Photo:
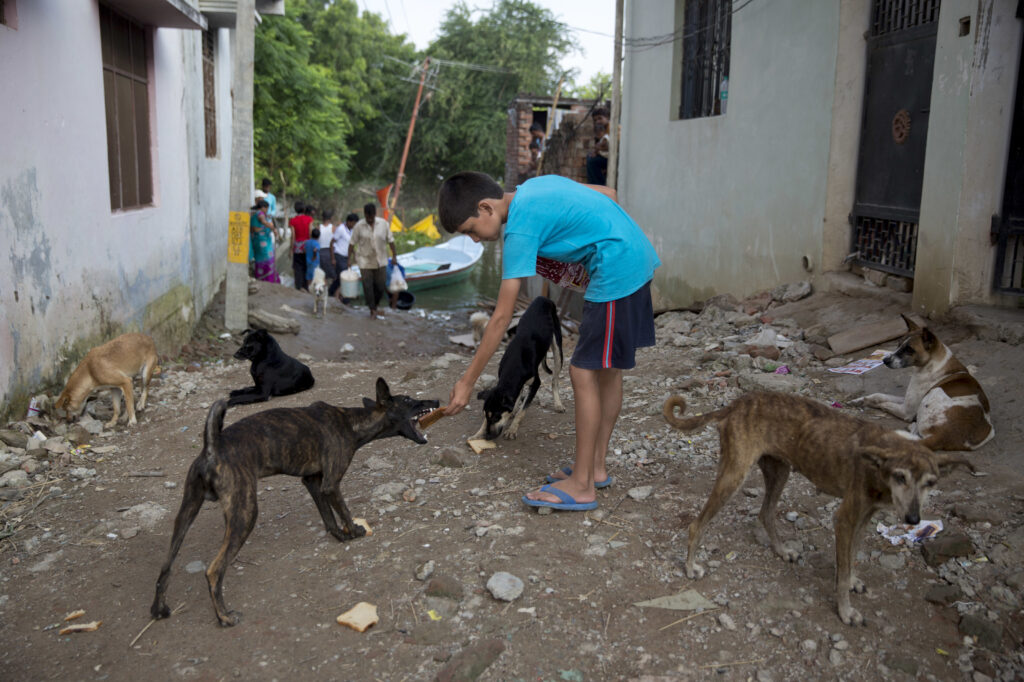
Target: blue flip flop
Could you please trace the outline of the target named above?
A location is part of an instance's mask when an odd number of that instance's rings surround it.
[[[558,510],[579,511],[585,511],[595,509],[598,507],[597,501],[584,503],[576,502],[574,498],[567,493],[550,485],[540,487],[540,491],[554,495],[560,499],[561,503],[555,503],[543,500],[534,500],[524,496],[522,498],[523,502],[529,506],[538,507],[547,507]]]
[[[602,489],[612,485],[614,478],[609,475],[604,481],[595,481],[594,485],[596,489]],[[560,469],[567,477],[572,475],[572,467],[567,466]],[[560,480],[565,480],[563,479],[558,479],[549,475],[545,479],[547,483],[554,483]]]

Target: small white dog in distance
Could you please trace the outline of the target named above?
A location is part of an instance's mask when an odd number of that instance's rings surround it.
[[[312,280],[310,284],[310,290],[314,297],[313,314],[323,318],[326,311],[327,301],[327,294],[328,288],[326,282],[326,274],[321,268],[317,267],[314,272]]]
[[[490,319],[490,315],[485,312],[479,311],[473,313],[470,317],[474,344],[478,345],[481,339],[485,329]]]

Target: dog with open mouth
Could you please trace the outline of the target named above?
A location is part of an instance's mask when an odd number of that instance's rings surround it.
[[[277,408],[250,415],[223,429],[227,402],[219,399],[209,410],[205,426],[203,450],[188,469],[181,505],[175,520],[169,553],[158,577],[151,615],[158,620],[171,616],[165,597],[171,567],[187,532],[205,500],[220,501],[225,523],[225,534],[219,551],[207,568],[206,575],[213,604],[220,626],[235,626],[240,614],[226,609],[222,590],[224,575],[255,526],[258,512],[257,487],[259,478],[280,474],[300,477],[313,500],[327,531],[341,543],[365,535],[365,529],[354,522],[339,486],[357,450],[372,441],[399,435],[421,445],[428,442],[417,420],[439,406],[438,400],[421,400],[404,395],[392,395],[384,378],[376,379],[376,400],[363,398],[364,407],[339,408],[320,401],[303,408]]]

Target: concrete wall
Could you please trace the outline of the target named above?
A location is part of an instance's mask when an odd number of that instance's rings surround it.
[[[932,316],[944,313],[952,306],[969,303],[1015,303],[1015,299],[1000,300],[992,291],[995,250],[989,238],[992,215],[1001,212],[1021,40],[1021,20],[1015,17],[1016,3],[999,0],[943,0],[939,21],[914,284],[914,307],[918,312]],[[964,18],[970,19],[970,34],[960,37],[960,21]]]
[[[153,206],[113,213],[110,208],[104,99],[97,2],[19,1],[17,30],[0,26],[0,81],[5,85],[0,111],[4,134],[0,182],[0,312],[6,323],[0,330],[0,413],[19,408],[29,394],[58,383],[90,347],[128,329],[153,333],[160,353],[174,353],[189,334],[197,316],[212,297],[225,272],[230,146],[230,34],[223,30],[218,34],[217,91],[219,154],[214,160],[205,157],[200,31],[157,29],[153,32],[150,91],[155,198]]]
[[[622,203],[649,235],[664,264],[655,277],[656,306],[685,305],[723,291],[741,295],[810,276],[803,264],[820,265],[830,146],[830,128],[835,90],[840,1],[773,0],[769,3],[751,3],[733,15],[728,105],[726,115],[677,121],[679,65],[677,42],[641,51],[626,51],[619,190]],[[627,3],[626,36],[660,35],[682,23],[682,0],[674,3]]]

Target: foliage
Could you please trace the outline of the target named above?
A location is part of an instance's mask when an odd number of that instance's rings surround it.
[[[538,7],[527,0],[499,0],[489,12],[480,14],[474,21],[474,11],[461,1],[448,11],[440,28],[440,36],[430,47],[430,55],[445,61],[487,66],[494,70],[479,70],[441,63],[433,92],[425,105],[414,142],[416,153],[406,173],[423,181],[437,182],[437,178],[459,170],[479,170],[497,177],[503,175],[508,102],[519,92],[552,93],[560,76],[559,60],[575,46],[550,11]]]
[[[403,35],[392,35],[379,15],[360,11],[356,0],[288,0],[287,16],[265,16],[256,33],[254,132],[256,177],[271,177],[276,195],[302,199],[344,213],[372,198],[372,191],[396,179],[424,57]],[[507,106],[519,92],[550,93],[559,79],[559,59],[575,47],[551,13],[525,0],[498,0],[491,10],[473,10],[462,0],[447,12],[437,39],[426,52],[441,61],[432,67],[414,133],[401,194],[402,205],[433,205],[439,178],[461,169],[478,169],[498,177],[503,174]]]
[[[604,72],[598,72],[592,76],[587,83],[580,85],[573,83],[570,87],[566,89],[567,96],[582,99],[595,99],[610,100],[612,89],[612,76]]]

